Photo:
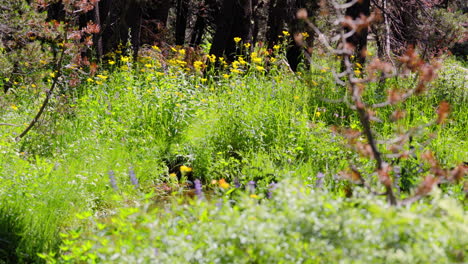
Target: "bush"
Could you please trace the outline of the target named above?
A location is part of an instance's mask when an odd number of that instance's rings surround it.
[[[389,207],[383,200],[373,200],[369,197],[348,199],[338,198],[332,194],[304,187],[299,184],[283,182],[274,193],[272,200],[260,200],[255,196],[246,197],[236,204],[228,201],[192,201],[187,204],[174,204],[159,210],[150,204],[142,207],[131,207],[123,208],[110,218],[100,219],[87,215],[94,223],[92,230],[85,232],[78,229],[65,234],[62,258],[63,262],[116,263],[314,263],[449,263],[466,261],[468,246],[467,214],[453,199],[435,197],[431,205],[422,203],[402,208]]]

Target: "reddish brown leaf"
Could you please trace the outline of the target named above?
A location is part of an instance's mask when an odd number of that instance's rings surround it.
[[[445,120],[449,114],[450,112],[450,104],[445,101],[443,101],[439,106],[438,110],[437,111],[438,116],[437,121],[438,124],[442,124]]]
[[[421,195],[419,196],[427,195],[439,181],[437,178],[432,176],[433,175],[429,175],[427,176],[426,176],[422,183],[419,186],[416,191],[416,195]]]
[[[386,163],[384,163],[381,169],[377,171],[379,178],[380,181],[383,185],[387,187],[391,187],[392,183],[391,176],[390,178],[390,173],[392,169],[391,166]]]

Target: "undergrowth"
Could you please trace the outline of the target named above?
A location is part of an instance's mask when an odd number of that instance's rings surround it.
[[[329,125],[359,126],[358,119],[346,106],[322,100],[341,97],[329,71],[333,64],[327,58],[315,56],[311,69],[295,75],[280,63],[245,65],[239,61],[237,70],[215,75],[212,69],[190,69],[175,59],[182,53],[176,50],[167,67],[157,61],[137,63],[126,57],[118,57],[98,75],[91,77],[78,89],[59,92],[49,106],[46,115],[24,140],[17,142],[13,139],[36,110],[38,102],[31,87],[21,86],[0,99],[2,122],[20,125],[0,127],[0,260],[7,263],[62,260],[76,262],[113,262],[112,257],[119,252],[118,261],[127,262],[154,260],[183,262],[198,261],[204,256],[206,261],[239,262],[281,260],[288,262],[307,259],[325,263],[340,258],[357,258],[356,262],[455,261],[466,255],[466,242],[460,232],[468,232],[457,223],[466,221],[466,213],[451,202],[423,203],[411,208],[383,210],[380,201],[372,202],[365,199],[344,200],[350,186],[336,175],[347,166],[349,160],[366,164],[354,153],[343,147],[342,139],[330,133]],[[444,166],[453,166],[468,159],[466,136],[467,127],[467,100],[466,69],[452,61],[447,61],[431,92],[424,96],[409,100],[405,105],[410,113],[402,125],[407,127],[426,122],[432,118],[439,101],[446,100],[452,104],[452,114],[448,123],[435,133],[439,136],[430,143]],[[183,183],[193,184],[195,179],[202,180],[211,202],[170,207],[168,215],[158,218],[160,214],[139,205],[148,203],[149,196],[157,207],[163,197],[182,195],[187,191]],[[282,190],[273,200],[264,199],[275,185],[288,179],[300,182]],[[372,96],[378,96],[390,87],[413,85],[396,79],[374,88]],[[464,200],[463,185],[444,188],[444,194]],[[392,131],[385,125],[393,109],[378,114],[383,121],[376,129],[383,135]],[[421,246],[432,239],[438,239],[436,255]],[[410,173],[404,187],[420,180],[415,173]],[[217,196],[235,201],[234,207],[221,202],[216,206]],[[359,231],[382,235],[375,237],[355,237]],[[366,227],[361,213],[365,213],[374,222]],[[418,168],[420,160],[408,164],[408,170]],[[333,194],[316,193],[312,188],[322,188]],[[181,165],[190,168],[190,173],[180,174]],[[392,230],[399,220],[405,222],[404,227]],[[130,179],[133,172],[138,180],[138,187]],[[253,197],[241,198],[244,189]],[[442,222],[439,217],[447,218],[447,225],[437,224]],[[378,231],[380,223],[385,223],[385,231]],[[449,203],[451,210],[446,209],[444,203]],[[440,234],[450,234],[445,240]],[[422,142],[413,142],[415,148]],[[62,252],[60,257],[50,255]]]

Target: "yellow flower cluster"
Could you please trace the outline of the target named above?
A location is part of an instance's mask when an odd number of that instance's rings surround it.
[[[198,71],[202,69],[204,65],[205,64],[201,61],[195,61],[193,64],[195,70]]]

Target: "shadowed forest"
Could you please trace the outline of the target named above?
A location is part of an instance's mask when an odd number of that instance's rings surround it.
[[[466,1],[452,0],[55,0],[0,0],[0,264],[23,263],[468,263],[468,43],[468,6]]]

